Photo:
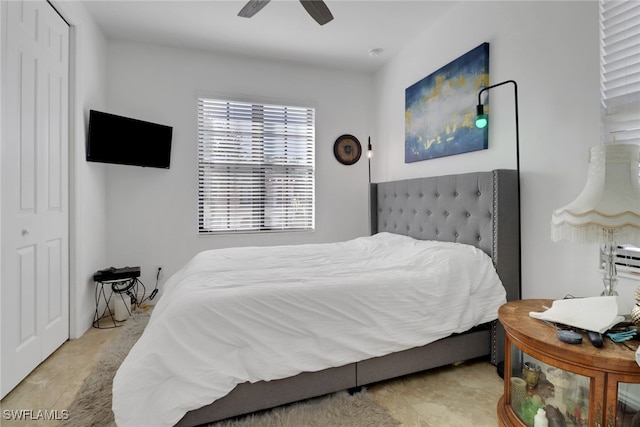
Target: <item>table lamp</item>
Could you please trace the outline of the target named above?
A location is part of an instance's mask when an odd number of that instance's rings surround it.
[[[601,243],[604,257],[604,290],[601,295],[616,295],[617,273],[615,261],[618,242],[640,245],[640,180],[639,175],[640,145],[612,143],[591,147],[587,183],[578,197],[568,205],[552,212],[551,231],[553,241],[566,240],[581,243]]]

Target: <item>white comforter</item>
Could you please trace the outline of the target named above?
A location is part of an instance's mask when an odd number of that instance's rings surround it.
[[[478,249],[467,245],[418,240],[387,233],[340,243],[222,249],[202,252],[166,282],[164,294],[154,310],[148,326],[119,369],[113,382],[113,410],[119,427],[172,426],[187,412],[206,405],[224,396],[240,383],[284,378],[306,371],[317,371],[423,345],[497,318],[498,307],[505,302],[505,292],[489,257]]]

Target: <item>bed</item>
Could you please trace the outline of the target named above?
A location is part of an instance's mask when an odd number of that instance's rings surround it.
[[[502,332],[497,321],[497,307],[506,300],[519,299],[519,223],[516,172],[509,169],[372,184],[372,236],[334,244],[283,246],[267,249],[274,258],[264,258],[265,248],[233,248],[200,253],[166,283],[164,296],[158,303],[146,330],[123,363],[113,382],[113,408],[118,426],[145,424],[194,426],[337,391],[344,390],[464,360],[488,355],[496,365],[504,354]],[[447,310],[460,309],[460,316],[441,314],[436,326],[424,321],[438,305]],[[236,283],[238,270],[242,276],[241,290]],[[264,277],[278,277],[275,282],[264,282]],[[430,269],[427,275],[421,269],[423,264]],[[389,287],[395,297],[388,297]]]

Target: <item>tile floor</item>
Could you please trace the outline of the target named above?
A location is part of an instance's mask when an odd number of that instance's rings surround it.
[[[386,408],[393,417],[402,422],[402,426],[413,427],[498,427],[497,403],[504,390],[503,380],[498,376],[495,366],[485,361],[469,361],[456,366],[452,365],[423,372],[369,386],[369,390],[380,405]]]
[[[484,361],[473,361],[454,366],[444,367],[367,387],[374,398],[406,427],[494,427],[498,425],[496,410],[497,402],[503,391],[503,382],[497,374],[495,367]],[[79,339],[67,341],[50,357],[0,402],[0,426],[5,427],[54,427],[59,421],[20,421],[7,419],[7,410],[55,410],[61,417],[74,398],[75,394],[100,358],[101,353],[118,334],[119,329],[97,329],[91,328]]]

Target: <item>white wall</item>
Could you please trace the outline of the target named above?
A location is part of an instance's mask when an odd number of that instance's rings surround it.
[[[78,338],[91,326],[95,308],[95,283],[92,278],[95,271],[106,265],[106,172],[103,166],[90,165],[85,162],[85,144],[88,109],[102,107],[106,101],[106,39],[81,4],[74,1],[62,1],[53,3],[72,27],[72,47],[71,86],[70,107],[71,111],[70,144],[70,312],[70,338]]]
[[[108,172],[107,211],[108,231],[108,262],[114,266],[141,265],[143,282],[148,289],[155,284],[155,266],[164,265],[165,279],[197,252],[205,249],[231,246],[264,245],[338,241],[368,234],[368,169],[365,155],[353,166],[340,165],[333,157],[333,143],[338,136],[345,133],[354,134],[366,148],[371,112],[372,77],[361,73],[339,71],[204,52],[125,42],[110,42],[108,48],[108,112],[174,126],[170,170],[114,165],[106,165]],[[197,164],[196,103],[198,94],[316,107],[316,232],[226,235],[199,237],[197,233]]]
[[[598,4],[594,1],[547,2],[543,1],[481,2],[463,2],[422,34],[375,76],[375,128],[371,137],[376,147],[373,162],[373,181],[379,181],[502,168],[515,168],[515,126],[513,85],[505,85],[490,91],[491,112],[488,150],[404,165],[404,89],[485,41],[490,43],[490,83],[494,84],[510,79],[517,80],[519,99],[522,215],[523,298],[561,298],[567,294],[587,296],[598,295],[603,287],[598,268],[596,245],[580,245],[568,242],[553,243],[550,239],[550,218],[552,210],[562,207],[574,199],[582,189],[586,180],[589,147],[600,144],[599,113],[599,71]],[[623,280],[618,291],[631,299],[637,282]]]
[[[367,165],[365,159],[348,168],[334,161],[331,150],[334,139],[344,132],[356,135],[364,145],[370,133],[374,144],[373,181],[379,181],[473,171],[515,167],[515,129],[512,85],[492,89],[489,150],[404,165],[404,89],[485,41],[490,43],[490,72],[492,84],[514,78],[519,86],[522,215],[523,298],[559,298],[567,295],[598,295],[602,288],[595,245],[579,245],[567,242],[551,243],[549,225],[551,212],[573,200],[586,182],[588,147],[600,144],[597,1],[542,2],[538,1],[496,2],[463,2],[419,36],[375,76],[209,53],[114,41],[108,44],[108,111],[174,126],[172,169],[164,170],[108,165],[106,210],[107,226],[107,257],[109,265],[141,265],[146,286],[153,286],[155,265],[163,265],[168,276],[194,254],[202,249],[232,246],[334,241],[367,234]],[[197,237],[196,228],[197,175],[195,122],[197,94],[204,94],[315,106],[317,110],[317,231],[312,233]],[[622,280],[619,292],[630,299],[637,282]]]

